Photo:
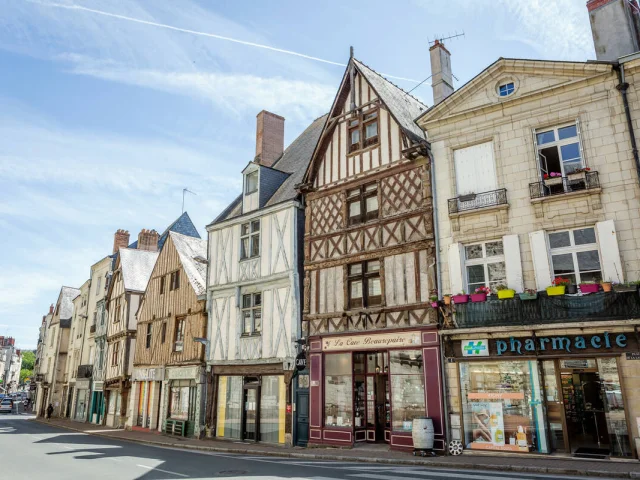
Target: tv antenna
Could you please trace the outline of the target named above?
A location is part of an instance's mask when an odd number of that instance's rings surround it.
[[[450,34],[446,36],[438,36],[436,35],[433,40],[432,39],[429,43],[431,46],[437,42],[442,43],[446,40],[450,40],[461,37],[464,37],[465,35],[464,31],[460,33],[459,34],[457,31],[453,34],[454,35]]]
[[[182,195],[182,213],[184,213],[184,207],[185,195],[186,193],[190,193],[194,195],[198,195],[195,192],[191,191],[187,188],[183,188]]]

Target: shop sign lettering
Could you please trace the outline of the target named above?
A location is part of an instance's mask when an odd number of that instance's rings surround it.
[[[394,348],[412,346],[418,346],[421,344],[420,337],[420,332],[400,332],[402,333],[386,334],[366,335],[347,337],[343,337],[327,338],[323,339],[323,351],[331,351],[361,349]]]
[[[498,356],[505,354],[516,354],[520,355],[530,353],[550,351],[573,353],[590,348],[596,349],[627,348],[627,338],[624,333],[612,334],[605,332],[601,335],[583,336],[567,337],[569,336],[539,337],[523,339],[522,340],[512,337],[508,340],[496,340],[496,351]]]

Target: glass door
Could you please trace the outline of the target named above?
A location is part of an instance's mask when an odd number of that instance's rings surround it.
[[[632,452],[630,446],[630,440],[628,427],[626,419],[624,401],[618,371],[616,358],[612,357],[608,358],[598,358],[597,360],[602,396],[604,413],[609,441],[610,454],[613,456],[624,457],[632,457]]]
[[[566,430],[566,423],[564,406],[559,371],[556,360],[546,360],[541,362],[544,376],[544,390],[547,418],[551,447],[552,451],[565,452],[569,452],[569,445]]]
[[[244,411],[243,434],[243,439],[248,440],[257,441],[257,435],[258,389],[254,387],[255,388],[245,388],[244,393]]]

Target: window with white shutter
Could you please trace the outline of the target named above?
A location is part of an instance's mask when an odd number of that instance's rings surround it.
[[[456,194],[459,196],[475,193],[477,194],[492,191],[497,189],[496,171],[493,150],[493,141],[454,150],[454,160],[456,176]]]

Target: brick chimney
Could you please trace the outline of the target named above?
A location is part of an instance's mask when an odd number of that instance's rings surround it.
[[[256,147],[256,156],[255,161],[261,165],[269,167],[280,157],[284,150],[284,126],[285,118],[270,112],[263,110],[257,116]]]
[[[117,253],[120,248],[126,248],[129,244],[130,235],[128,231],[122,229],[118,229],[114,234],[113,253]]]
[[[50,305],[49,314],[51,314],[51,316],[54,312],[54,305],[52,304]]]
[[[435,40],[434,45],[430,47],[430,59],[432,79],[433,100],[435,106],[454,92],[451,65],[451,54],[439,40]]]
[[[157,251],[158,245],[159,236],[158,232],[154,230],[150,230],[142,229],[138,236],[138,242],[137,249],[141,250],[152,251]]]
[[[620,57],[637,52],[640,48],[640,21],[638,17],[640,11],[636,0],[588,0],[586,5],[588,9],[592,33],[597,60],[602,61],[617,61]]]

